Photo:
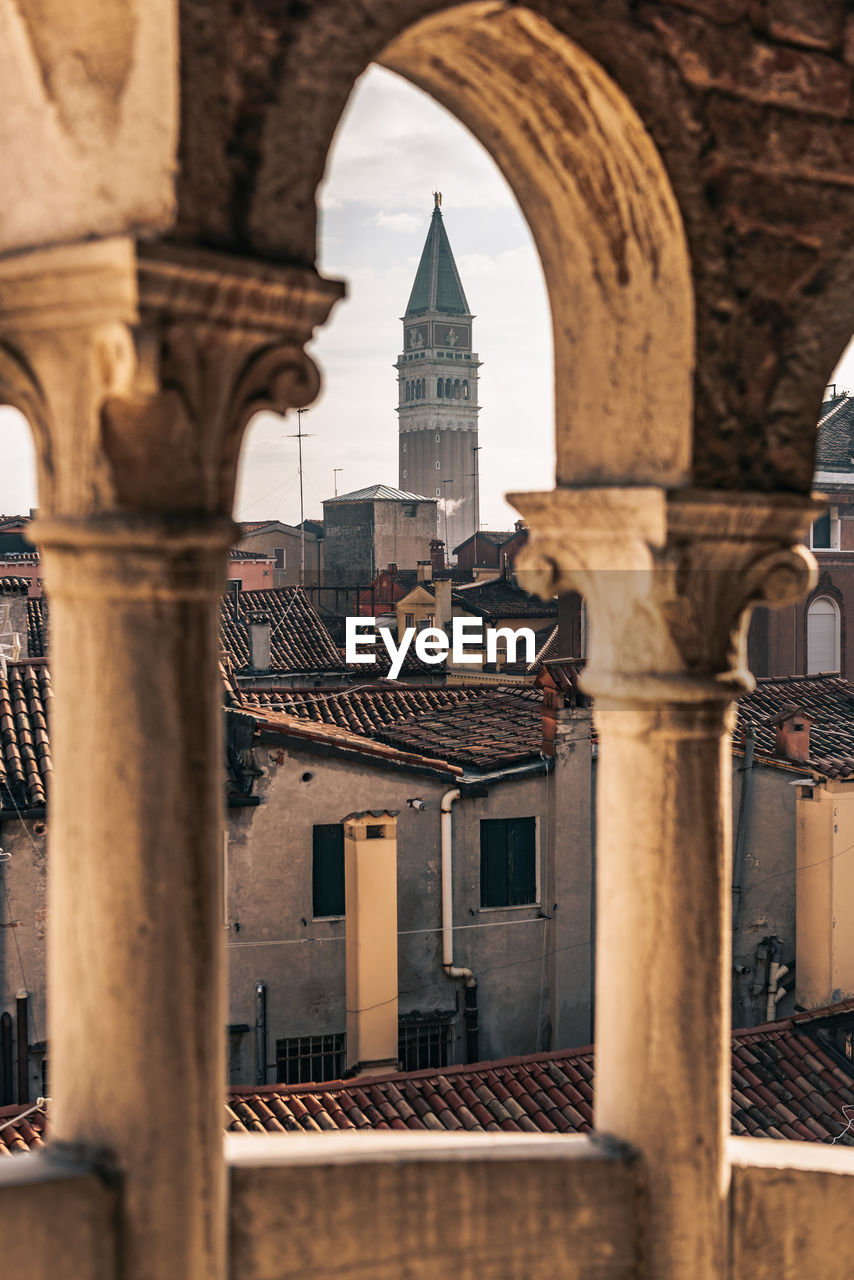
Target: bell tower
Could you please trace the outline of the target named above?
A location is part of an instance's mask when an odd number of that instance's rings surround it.
[[[438,500],[437,536],[445,541],[447,554],[479,528],[478,403],[478,355],[472,348],[472,314],[466,299],[443,222],[440,192],[434,192],[434,206],[430,226],[403,321],[403,350],[396,363],[399,395],[399,489]]]

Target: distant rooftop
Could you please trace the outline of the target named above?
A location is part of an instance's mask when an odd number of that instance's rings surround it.
[[[326,500],[324,504],[332,502],[347,502],[380,500],[385,501],[433,502],[437,500],[425,496],[406,492],[384,484],[376,484]]]

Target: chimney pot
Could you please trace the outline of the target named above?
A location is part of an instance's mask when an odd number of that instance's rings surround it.
[[[250,614],[247,620],[249,634],[250,666],[256,671],[269,671],[271,664],[271,621],[268,615],[262,614]]]
[[[432,570],[433,568],[431,560],[417,561],[417,582],[431,582],[433,575]]]

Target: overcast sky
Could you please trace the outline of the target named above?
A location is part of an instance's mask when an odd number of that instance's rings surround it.
[[[548,306],[538,257],[515,200],[491,159],[449,113],[393,74],[374,67],[358,83],[336,137],[321,194],[320,270],[348,282],[348,294],[311,348],[325,378],[320,398],[303,417],[306,515],[321,516],[323,499],[333,496],[335,467],[339,493],[380,482],[397,486],[397,389],[394,363],[402,344],[402,316],[428,229],[435,188],[442,191],[445,223],[469,303],[475,314],[474,345],[483,363],[480,380],[481,516],[483,527],[510,528],[516,515],[502,499],[506,490],[552,488],[554,471],[551,339]],[[258,416],[249,430],[243,451],[235,512],[238,519],[299,519],[295,413],[283,419],[267,414]],[[32,448],[24,421],[12,410],[0,408],[0,513],[22,512],[37,504]],[[854,350],[851,346],[833,377],[842,387],[854,389]]]

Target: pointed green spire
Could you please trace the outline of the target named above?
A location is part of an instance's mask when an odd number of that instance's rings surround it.
[[[408,318],[434,311],[450,315],[471,315],[443,222],[441,210],[441,193],[434,192],[434,206],[430,227],[420,261],[404,318]]]

